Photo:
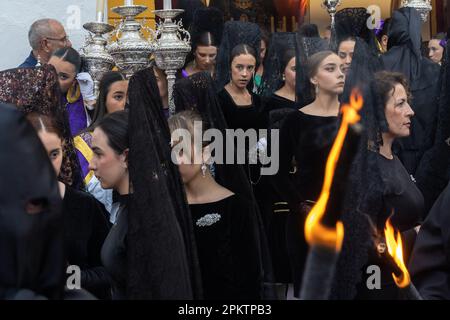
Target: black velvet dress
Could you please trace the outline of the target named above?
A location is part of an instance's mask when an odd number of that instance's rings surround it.
[[[106,238],[101,251],[101,256],[102,262],[111,277],[112,289],[112,300],[121,300],[126,299],[127,249],[128,219],[127,221],[128,207],[128,196],[119,196],[120,205],[115,222]]]
[[[193,222],[202,279],[205,300],[232,299],[260,299],[260,287],[261,277],[259,273],[257,249],[258,244],[255,235],[250,215],[250,204],[236,195],[234,195],[216,202],[201,204],[193,204],[189,205]]]
[[[412,247],[412,243],[415,239],[415,231],[413,228],[419,224],[424,208],[424,200],[420,191],[416,186],[411,177],[396,155],[391,161],[378,153],[380,169],[384,186],[383,203],[383,209],[376,222],[377,233],[383,235],[386,221],[393,211],[391,222],[395,229],[401,231],[404,244],[404,257],[406,264]],[[361,283],[359,284],[356,299],[373,299],[394,300],[399,298],[398,291],[392,277],[392,270],[386,263],[386,259],[378,255],[375,246],[369,248],[368,261],[362,270],[363,274]],[[369,265],[376,265],[380,267],[381,275],[381,289],[369,289],[366,283],[369,275],[366,271]]]
[[[289,262],[286,246],[286,236],[285,227],[289,211],[288,203],[278,193],[271,182],[271,176],[261,176],[258,184],[254,186],[254,190],[255,196],[258,200],[259,207],[263,220],[272,259],[275,281],[279,283],[288,283],[292,282],[291,272]],[[263,111],[268,122],[268,126],[269,130],[276,129],[280,129],[284,120],[290,112],[298,112],[299,107],[298,103],[280,96],[275,93],[265,101]],[[271,142],[269,138],[269,146]]]
[[[252,97],[252,104],[247,106],[240,106],[236,105],[233,99],[226,89],[224,87],[218,94],[219,101],[221,105],[224,116],[229,129],[242,129],[245,131],[249,129],[258,129],[267,127],[267,121],[264,115],[261,111],[261,102],[259,97],[255,94],[251,93]]]
[[[76,265],[80,267],[81,271],[81,286],[101,300],[110,298],[110,279],[108,273],[102,264],[100,255],[102,246],[111,226],[107,219],[108,214],[102,204],[89,194],[79,191],[67,186],[63,201],[65,248],[66,259],[69,265]]]
[[[299,296],[304,266],[308,249],[304,236],[304,224],[307,212],[301,212],[300,207],[306,201],[316,201],[319,196],[323,183],[326,161],[337,131],[338,117],[333,116],[325,117],[309,115],[299,111],[288,114],[280,131],[280,166],[278,174],[274,176],[272,181],[279,194],[287,202],[290,210],[286,223],[286,243],[294,285],[294,295]]]

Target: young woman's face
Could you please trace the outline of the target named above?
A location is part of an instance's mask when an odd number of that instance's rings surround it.
[[[210,71],[214,68],[216,60],[217,54],[217,47],[213,46],[198,46],[195,51],[194,56],[195,54],[195,62],[198,69],[204,71]]]
[[[389,133],[395,138],[400,137],[406,137],[410,135],[411,119],[414,115],[414,113],[410,106],[408,102],[408,98],[406,90],[402,84],[396,84],[395,89],[389,93],[390,97],[385,107],[385,115],[388,125],[389,129]]]
[[[128,80],[124,80],[120,81],[117,81],[111,84],[108,91],[106,98],[106,104],[107,114],[111,113],[124,110],[127,99],[128,84]]]
[[[48,154],[50,160],[54,168],[56,175],[58,176],[60,172],[63,158],[63,154],[62,141],[60,137],[55,133],[48,132],[44,130],[38,131],[38,135]]]
[[[344,74],[348,75],[348,74],[351,64],[356,43],[356,42],[352,40],[348,40],[346,41],[342,41],[339,46],[338,53],[339,56],[341,60],[343,66],[343,70]]]
[[[297,58],[293,57],[286,66],[284,73],[285,77],[285,84],[292,88],[295,88],[296,82],[296,59]]]
[[[440,44],[440,40],[435,39],[431,39],[428,46],[429,50],[429,57],[433,62],[437,63],[441,63],[443,56],[444,49]]]
[[[127,150],[121,155],[117,154],[110,146],[108,142],[108,138],[101,128],[96,128],[92,135],[92,148],[94,155],[89,165],[89,169],[94,171],[95,175],[101,184],[102,188],[107,189],[115,189],[124,181],[122,180],[128,178]]]
[[[56,70],[61,91],[65,95],[69,89],[76,80],[76,73],[75,66],[69,62],[65,61],[58,57],[52,56],[47,64],[54,66]]]
[[[324,91],[333,94],[342,94],[344,89],[345,80],[345,76],[342,70],[343,64],[340,58],[336,54],[332,54],[323,60],[320,65],[315,76],[310,80],[314,85],[318,85],[319,91]]]
[[[233,58],[231,64],[231,78],[233,85],[241,89],[246,88],[246,87],[252,78],[254,73],[256,64],[256,60],[254,56],[250,54],[242,54]]]

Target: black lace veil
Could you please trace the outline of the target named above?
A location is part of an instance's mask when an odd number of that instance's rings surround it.
[[[166,120],[162,111],[162,104],[152,67],[138,72],[130,79],[129,90],[129,110],[130,114],[129,133],[130,144],[129,159],[129,169],[132,192],[128,218],[128,246],[127,250],[128,267],[127,296],[131,299],[202,299],[201,281],[192,224],[189,209],[186,203],[182,182],[177,167],[171,162],[170,134]]]
[[[264,60],[264,73],[262,77],[261,96],[263,98],[268,98],[276,91],[281,88],[283,84],[282,77],[285,68],[283,58],[287,50],[296,50],[296,33],[288,32],[277,32],[272,35],[269,48],[268,49],[267,54]]]
[[[232,191],[248,201],[253,209],[250,213],[254,228],[254,233],[257,238],[255,242],[259,244],[257,255],[259,257],[261,286],[261,296],[267,298],[273,298],[274,294],[271,287],[263,285],[266,283],[271,283],[273,278],[270,256],[261,217],[249,182],[247,178],[242,165],[218,164],[214,164],[214,175],[218,183]],[[225,130],[227,127],[216,93],[216,88],[211,77],[208,73],[202,72],[180,80],[175,84],[174,91],[174,96],[177,112],[185,110],[194,110],[200,113],[207,122],[211,128],[221,131],[225,135]]]
[[[321,38],[316,38],[304,37],[297,33],[296,38],[296,94],[298,103],[301,108],[313,102],[314,98],[312,92],[312,85],[307,75],[306,69],[308,58],[314,54],[322,51],[329,50],[329,45],[327,41]]]
[[[215,71],[217,88],[221,89],[231,80],[230,69],[231,62],[230,60],[231,52],[235,46],[242,44],[246,44],[255,49],[256,55],[256,64],[259,65],[259,57],[261,37],[261,32],[257,24],[249,22],[235,21],[229,21],[225,23],[222,40],[219,50],[216,63],[216,73]]]
[[[331,295],[331,299],[353,299],[356,293],[356,286],[361,281],[362,268],[367,261],[369,248],[373,245],[373,221],[377,222],[377,218],[381,211],[383,188],[378,162],[378,151],[381,141],[381,132],[387,131],[387,124],[384,114],[383,100],[373,94],[374,74],[380,70],[381,66],[378,56],[372,51],[363,39],[356,38],[355,50],[349,74],[346,80],[344,92],[341,99],[341,103],[348,103],[353,89],[357,87],[364,99],[364,106],[360,112],[361,118],[360,122],[364,128],[359,141],[356,155],[351,165],[341,215],[341,220],[344,224],[345,234],[341,253],[339,258]]]
[[[42,65],[44,66],[33,68],[20,68],[8,70],[0,72],[0,101],[15,105],[24,113],[36,112],[41,114],[50,115],[61,129],[64,137],[64,154],[60,177],[61,181],[76,188],[83,188],[83,181],[81,171],[71,135],[67,112],[61,101],[61,96],[58,82],[56,72],[53,66],[49,65]]]

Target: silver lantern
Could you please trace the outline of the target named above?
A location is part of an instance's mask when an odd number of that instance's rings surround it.
[[[324,0],[322,4],[322,7],[326,9],[328,12],[331,18],[331,27],[334,28],[335,22],[335,16],[337,11],[337,7],[340,6],[341,2],[341,0]]]
[[[181,20],[177,23],[172,20],[184,11],[180,9],[166,9],[164,10],[155,10],[154,13],[164,21],[158,23],[156,33],[156,45],[154,54],[156,63],[159,69],[165,70],[167,77],[169,101],[169,111],[171,115],[175,113],[175,105],[173,99],[173,86],[175,82],[177,70],[182,68],[184,66],[186,57],[191,50],[190,41],[190,35],[182,26]]]
[[[114,27],[106,23],[96,22],[91,22],[83,25],[83,28],[91,32],[86,39],[86,45],[80,50],[82,51],[81,55],[86,62],[89,74],[90,74],[94,81],[95,86],[94,93],[97,97],[99,88],[99,83],[104,73],[110,71],[114,65],[113,57],[107,52],[106,48],[107,40],[102,36],[114,30]]]
[[[149,66],[150,57],[154,50],[154,46],[151,40],[144,37],[141,30],[144,27],[134,18],[138,15],[145,11],[148,7],[139,5],[132,5],[128,6],[123,6],[115,7],[111,10],[124,18],[116,30],[116,34],[117,40],[108,46],[108,51],[114,59],[116,66],[124,73],[127,78],[129,78],[136,72]],[[148,29],[151,35],[152,35],[151,29]]]
[[[423,23],[427,22],[429,13],[430,13],[432,9],[431,0],[402,0],[402,2],[401,6],[404,7],[410,7],[416,9],[419,13],[421,17],[421,19]]]

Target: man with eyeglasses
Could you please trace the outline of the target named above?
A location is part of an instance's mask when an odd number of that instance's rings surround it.
[[[62,24],[56,20],[52,19],[41,19],[34,22],[31,26],[28,34],[29,42],[32,50],[28,58],[18,67],[34,67],[39,63],[47,63],[51,55],[55,50],[66,47],[71,47],[72,45],[68,37]]]

